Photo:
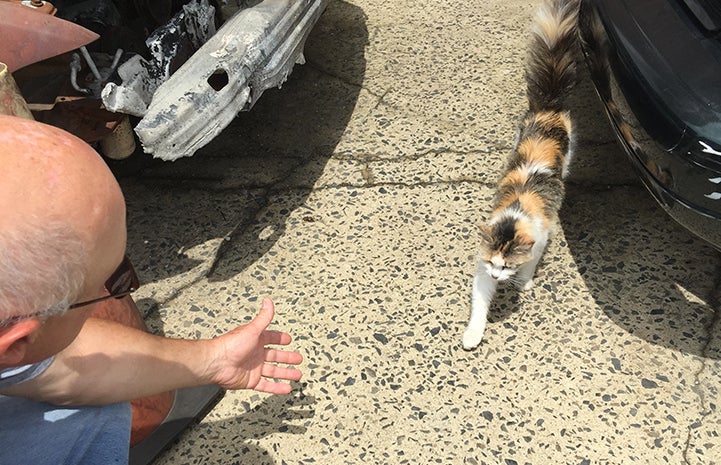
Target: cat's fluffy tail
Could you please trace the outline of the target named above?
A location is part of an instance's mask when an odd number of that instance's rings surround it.
[[[531,112],[548,111],[561,111],[563,107],[563,99],[573,87],[577,80],[576,58],[578,51],[577,19],[580,0],[544,0],[543,4],[536,13],[531,31],[531,37],[526,68],[527,94]]]

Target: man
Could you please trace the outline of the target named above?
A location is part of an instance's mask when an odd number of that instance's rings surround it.
[[[250,323],[211,340],[187,340],[164,338],[114,322],[90,317],[99,300],[130,292],[128,261],[124,260],[126,237],[124,200],[120,188],[101,158],[84,142],[57,128],[10,116],[0,116],[0,395],[0,464],[127,463],[130,422],[129,400],[186,387],[213,384],[229,389],[248,389],[277,394],[289,393],[292,387],[282,380],[300,380],[299,369],[276,365],[299,365],[303,358],[296,352],[266,348],[270,345],[289,345],[291,338],[287,333],[267,330],[275,312],[271,301],[266,299],[258,316]],[[88,406],[81,408],[62,408],[57,406]]]

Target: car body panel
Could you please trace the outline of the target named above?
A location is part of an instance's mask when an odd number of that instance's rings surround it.
[[[599,0],[583,3],[579,21],[584,53],[595,86],[605,106],[613,127],[640,179],[667,213],[687,228],[721,249],[721,86],[718,77],[721,73],[721,46],[716,35],[705,30],[687,9],[675,1],[625,0]]]
[[[40,12],[35,11],[31,8],[12,2],[0,0],[0,28],[3,32],[3,36],[0,46],[0,61],[6,65],[9,71],[13,72],[28,65],[39,61],[80,47],[96,40],[100,36],[92,31],[71,22]]]

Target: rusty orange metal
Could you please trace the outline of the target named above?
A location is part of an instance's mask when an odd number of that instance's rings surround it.
[[[41,12],[47,14],[55,15],[57,12],[57,8],[51,3],[47,1],[43,0],[0,0],[1,1],[11,2],[25,6],[30,8],[34,11]]]
[[[94,41],[99,37],[96,33],[76,24],[13,2],[0,1],[0,28],[3,32],[3,39],[0,43],[0,61],[6,64],[10,73],[27,65],[79,48]]]

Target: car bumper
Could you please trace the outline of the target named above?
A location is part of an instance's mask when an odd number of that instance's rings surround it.
[[[653,21],[649,21],[648,6],[644,2],[599,0],[595,2],[584,2],[579,21],[585,58],[591,72],[592,79],[617,136],[640,179],[656,200],[673,219],[721,250],[721,93],[715,77],[721,75],[721,46],[712,34],[706,34],[686,12],[670,3],[655,2]]]

